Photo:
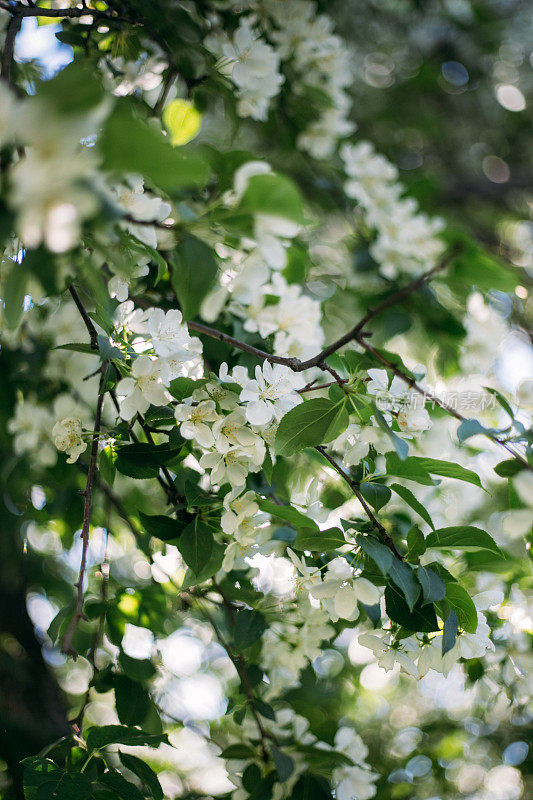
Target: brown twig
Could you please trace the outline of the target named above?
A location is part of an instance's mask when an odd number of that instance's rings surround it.
[[[22,15],[17,13],[13,15],[9,23],[6,31],[0,76],[6,83],[11,84],[11,71],[16,37],[20,30],[22,22]]]
[[[84,493],[84,508],[82,528],[81,532],[82,550],[78,577],[76,585],[77,593],[75,612],[63,638],[61,651],[77,658],[77,652],[72,645],[72,639],[80,620],[85,618],[83,611],[84,593],[84,582],[89,542],[90,515],[92,500],[92,492],[97,460],[99,435],[101,424],[101,419],[104,397],[103,388],[107,363],[105,361],[102,366],[96,410],[89,465]]]
[[[351,478],[351,477],[322,446],[316,446],[315,448],[328,462],[349,486],[363,508],[370,521],[373,528],[377,531],[384,542],[392,551],[397,558],[402,561],[403,557],[398,551],[392,539],[389,535],[384,527],[376,517],[361,493],[358,482]]]
[[[92,350],[99,351],[98,342],[98,334],[95,326],[92,320],[88,314],[75,287],[72,283],[69,287],[69,291],[81,315],[90,337],[90,344]]]
[[[438,406],[456,419],[462,422],[469,420],[443,400],[429,392],[417,384],[416,380],[412,378],[394,364],[371,345],[362,337],[359,335],[355,338],[361,346],[394,374],[405,382],[408,386],[430,402]],[[496,444],[502,447],[514,458],[527,468],[533,471],[533,468],[525,458],[511,447],[503,440],[488,430],[484,430],[484,435]]]
[[[77,18],[89,16],[110,21],[124,22],[135,26],[141,24],[137,21],[133,20],[85,6],[81,8],[77,7],[59,8],[47,8],[31,6],[24,6],[19,3],[6,2],[8,0],[0,0],[0,8],[11,13],[15,17],[23,18],[29,17],[70,18]]]

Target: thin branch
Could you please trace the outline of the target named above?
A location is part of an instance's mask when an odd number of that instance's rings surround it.
[[[140,24],[138,21],[133,20],[85,6],[81,8],[77,7],[59,8],[47,8],[31,6],[24,6],[19,3],[7,2],[7,0],[0,0],[0,8],[11,13],[15,17],[38,17],[61,18],[78,18],[86,16],[90,16],[100,19],[104,19],[108,21],[124,22],[136,26]]]
[[[316,446],[315,448],[329,463],[343,479],[348,485],[359,501],[370,521],[373,528],[377,531],[384,542],[392,551],[397,558],[402,561],[403,557],[398,551],[392,539],[389,535],[384,527],[376,517],[361,493],[359,487],[359,483],[352,478],[322,446]]]
[[[371,345],[358,333],[356,340],[361,346],[410,387],[428,401],[436,405],[461,422],[469,420],[443,400],[429,392],[417,384],[416,380],[412,378],[394,364]],[[533,471],[533,468],[525,458],[511,447],[502,439],[487,430],[483,434],[496,444],[502,447],[514,458],[527,468]]]
[[[90,337],[90,344],[92,350],[99,351],[98,342],[98,334],[95,326],[92,320],[88,314],[78,293],[73,284],[70,284],[69,291],[81,315]]]
[[[294,371],[301,371],[299,366],[302,362],[296,358],[276,356],[241,341],[229,335],[198,322],[188,320],[187,324],[190,329],[235,347],[238,349],[255,356],[261,360],[265,360],[274,363],[285,365],[289,367]]]
[[[170,67],[166,77],[164,83],[161,93],[153,109],[153,116],[159,117],[163,110],[171,88],[174,81],[178,75],[178,71],[174,68]]]
[[[77,652],[72,646],[72,639],[80,620],[85,617],[83,612],[84,592],[84,581],[86,569],[87,555],[89,544],[89,533],[93,483],[95,475],[98,450],[98,444],[104,398],[103,388],[107,363],[105,361],[102,366],[98,394],[98,398],[96,410],[89,465],[87,476],[86,487],[83,493],[84,497],[84,506],[83,521],[81,533],[82,549],[78,579],[76,584],[77,594],[75,612],[63,638],[61,651],[77,658]]]
[[[322,390],[330,387],[336,384],[340,385],[344,385],[348,383],[348,379],[342,379],[334,381],[324,384],[320,384],[316,385],[316,380],[308,384],[301,389],[297,390],[299,394],[305,394],[309,392]]]
[[[332,374],[338,384],[342,384],[343,380],[334,369],[325,363],[327,358],[352,341],[368,338],[371,334],[364,330],[368,322],[399,301],[417,290],[448,265],[450,261],[458,252],[457,248],[452,248],[439,263],[407,286],[393,294],[373,309],[368,310],[364,317],[349,331],[329,345],[316,355],[304,361],[296,358],[273,356],[212,328],[195,322],[188,322],[189,328],[222,341],[264,360],[285,365],[297,373],[313,367],[318,367]]]
[[[226,650],[238,673],[260,736],[262,754],[265,761],[268,760],[268,753],[266,747],[266,740],[271,740],[276,741],[274,736],[266,731],[259,714],[255,706],[255,701],[246,663],[242,655],[236,656],[225,642],[211,616],[207,609],[203,609],[206,615],[214,629],[217,636]],[[229,618],[231,626],[235,627],[235,620],[233,611],[233,607],[218,583],[213,578],[212,583],[214,588],[221,597]]]
[[[0,76],[6,83],[11,84],[11,71],[16,37],[20,30],[22,22],[22,15],[16,14],[11,18],[6,31],[3,55]]]

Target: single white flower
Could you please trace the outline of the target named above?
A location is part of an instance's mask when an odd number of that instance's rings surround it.
[[[146,355],[141,355],[134,360],[132,367],[132,377],[123,378],[117,385],[116,390],[120,404],[120,414],[123,419],[130,420],[138,413],[144,414],[151,404],[156,406],[165,405],[168,401],[168,396],[161,380],[160,364]]]
[[[212,423],[216,421],[218,417],[216,410],[215,403],[211,400],[205,400],[195,404],[190,400],[176,406],[175,417],[177,421],[181,423],[180,428],[181,435],[186,439],[193,440],[203,447],[208,448],[213,446],[215,440],[208,423]]]
[[[52,430],[52,436],[56,447],[59,451],[68,453],[67,463],[73,463],[78,459],[79,455],[87,449],[87,443],[83,441],[82,434],[82,424],[80,419],[73,417],[68,417],[56,422]]]
[[[202,468],[211,470],[210,477],[211,485],[229,483],[233,486],[244,486],[248,473],[258,471],[259,467],[238,447],[232,447],[224,453],[212,452],[203,454],[199,462]]]
[[[147,323],[148,330],[156,354],[163,357],[170,356],[177,356],[185,360],[191,357],[189,351],[191,343],[191,338],[187,327],[182,321],[182,313],[178,310],[171,310],[165,313],[161,308],[153,308],[148,312]]]
[[[229,535],[233,535],[242,526],[244,522],[254,517],[259,511],[259,507],[256,501],[256,495],[253,491],[249,491],[242,493],[242,488],[238,487],[225,495],[223,502],[224,511],[221,518],[221,528],[223,532]]]
[[[339,556],[329,564],[323,581],[310,589],[310,594],[316,599],[321,601],[334,622],[341,618],[352,621],[358,618],[358,601],[368,605],[374,605],[378,603],[380,598],[380,593],[377,587],[366,578],[354,577],[354,571],[343,557]]]
[[[302,397],[297,393],[297,389],[303,388],[305,381],[302,376],[284,365],[273,365],[265,361],[262,366],[256,366],[255,373],[255,379],[249,380],[245,385],[240,395],[241,402],[246,403],[246,418],[251,424],[260,426],[266,425],[274,418],[279,419],[289,410],[302,402]]]

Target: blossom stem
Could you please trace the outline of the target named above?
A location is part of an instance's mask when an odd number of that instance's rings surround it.
[[[315,448],[329,463],[349,486],[357,498],[363,508],[371,523],[373,528],[377,531],[385,543],[398,559],[403,560],[403,556],[398,551],[393,541],[382,524],[378,520],[367,503],[360,491],[358,482],[353,479],[322,446],[316,446]]]
[[[462,422],[468,420],[463,415],[443,400],[432,394],[418,384],[414,379],[410,377],[403,371],[366,341],[359,333],[355,338],[364,349],[372,355],[386,367],[396,376],[400,378],[412,389],[422,396],[428,401],[438,406],[450,415]],[[519,453],[509,446],[505,440],[486,430],[483,434],[496,444],[502,447],[515,459],[528,469],[533,471],[533,466]]]
[[[94,427],[88,472],[84,493],[84,508],[82,528],[81,532],[82,550],[78,578],[75,585],[77,589],[76,605],[74,614],[63,638],[61,651],[77,658],[77,652],[72,645],[72,639],[77,628],[79,621],[85,617],[83,612],[84,594],[84,583],[89,543],[90,516],[92,500],[92,492],[96,469],[99,435],[104,397],[103,387],[108,362],[106,360],[102,365],[99,385]]]

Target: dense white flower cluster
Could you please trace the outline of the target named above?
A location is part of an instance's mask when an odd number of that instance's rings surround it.
[[[293,372],[287,367],[264,362],[262,366],[256,366],[255,378],[250,378],[247,369],[235,366],[230,376],[226,363],[222,365],[219,377],[221,382],[230,384],[236,389],[236,393],[210,383],[195,392],[175,409],[175,415],[184,438],[192,440],[202,452],[199,463],[201,467],[210,471],[210,480],[213,485],[228,483],[233,487],[243,487],[249,472],[257,472],[263,463],[266,453],[266,442],[272,429],[286,412],[303,400],[296,390],[306,383],[299,374]],[[246,518],[254,515],[256,510],[243,516],[233,530],[242,533]],[[226,525],[230,525],[230,517],[226,516]],[[253,507],[245,504],[244,509]]]
[[[171,399],[166,389],[174,378],[194,375],[198,373],[202,348],[198,338],[190,336],[186,325],[182,323],[181,311],[171,310],[165,313],[161,308],[151,308],[143,312],[134,308],[132,301],[127,301],[119,306],[116,313],[117,325],[122,336],[129,335],[133,349],[140,353],[134,360],[131,367],[131,375],[122,379],[117,385],[116,390],[120,405],[120,414],[124,420],[133,419],[137,413],[144,414],[150,405],[162,406]]]
[[[352,78],[348,52],[341,38],[334,33],[333,20],[325,14],[317,14],[316,3],[309,0],[261,0],[260,10],[270,16],[270,36],[277,46],[282,60],[287,60],[296,74],[293,90],[304,97],[308,95],[315,106],[320,108],[319,114],[298,137],[297,145],[317,159],[327,158],[332,155],[339,139],[353,132],[355,125],[347,119],[351,108],[351,101],[346,92]]]
[[[371,770],[366,760],[368,753],[368,748],[354,729],[342,726],[337,731],[334,742],[335,751],[340,752],[349,757],[354,762],[354,766],[344,766],[334,769],[332,782],[335,789],[335,796],[340,800],[368,800],[376,795],[376,788],[375,783],[379,776]]]
[[[265,120],[267,116],[270,100],[278,94],[284,78],[279,71],[280,56],[273,47],[266,42],[255,27],[253,19],[242,16],[238,27],[231,40],[223,33],[214,34],[208,37],[204,43],[212,52],[219,56],[217,64],[220,71],[230,77],[236,86],[238,98],[237,111],[240,116],[252,118],[256,120]]]
[[[381,273],[386,277],[392,278],[401,273],[414,273],[431,268],[444,249],[444,243],[437,237],[444,227],[444,221],[439,218],[430,218],[418,210],[417,202],[413,198],[403,197],[404,189],[398,178],[398,170],[386,158],[376,153],[371,142],[361,142],[356,145],[346,144],[341,147],[341,154],[348,179],[344,187],[347,195],[355,199],[364,214],[365,222],[377,235],[370,247],[370,254],[380,266]]]
[[[391,670],[397,665],[404,672],[416,678],[421,678],[431,670],[447,675],[459,658],[469,659],[480,658],[488,651],[494,651],[494,644],[490,638],[490,629],[484,614],[478,609],[478,625],[475,633],[459,631],[455,644],[448,652],[442,655],[442,632],[435,634],[432,638],[412,636],[397,639],[390,629],[377,630],[360,634],[358,639],[359,643],[373,652],[380,667],[387,671]],[[500,604],[504,596],[500,593],[481,593],[473,598],[477,608],[485,608]]]

